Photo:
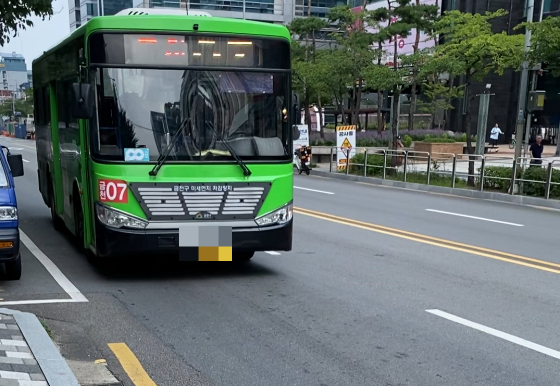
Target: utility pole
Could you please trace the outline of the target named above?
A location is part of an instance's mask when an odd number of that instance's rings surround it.
[[[557,142],[556,146],[556,150],[555,155],[556,157],[560,157],[560,123],[558,129],[556,136],[556,142]]]
[[[530,130],[532,122],[532,113],[528,112],[527,116],[525,136],[524,137],[523,153],[523,157],[526,157],[528,152],[528,144],[530,136]],[[533,71],[531,82],[531,86],[530,91],[535,91],[537,84],[538,79],[536,71]],[[540,12],[538,21],[541,22],[543,17],[544,5],[545,0],[541,0]]]
[[[522,65],[521,81],[520,86],[519,96],[517,117],[515,135],[516,142],[515,149],[515,159],[517,160],[521,155],[522,142],[525,119],[526,102],[527,96],[528,66],[528,62],[524,61]],[[534,4],[534,0],[527,0],[527,22],[533,22]],[[524,53],[526,54],[529,52],[531,40],[531,31],[527,29],[525,33],[525,40]]]
[[[479,94],[480,98],[479,105],[479,109],[477,129],[477,139],[475,151],[475,155],[484,155],[484,151],[485,149],[488,115],[490,96],[496,94],[490,94],[489,91],[491,87],[491,84],[487,84],[485,90],[483,94]]]

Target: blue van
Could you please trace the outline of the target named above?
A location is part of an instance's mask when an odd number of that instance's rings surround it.
[[[21,276],[21,267],[19,227],[17,204],[14,181],[13,177],[23,176],[24,172],[22,154],[11,154],[8,147],[2,146],[2,150],[0,156],[0,264],[4,264],[7,280],[19,280]]]

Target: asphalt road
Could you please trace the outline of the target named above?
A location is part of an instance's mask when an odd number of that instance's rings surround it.
[[[107,344],[126,342],[157,386],[186,385],[338,385],[557,385],[560,350],[559,306],[560,278],[559,230],[560,214],[554,211],[365,185],[306,176],[295,176],[295,220],[293,252],[274,255],[259,252],[248,265],[222,264],[191,268],[159,261],[139,262],[137,266],[96,270],[74,248],[70,237],[52,230],[48,208],[44,205],[37,188],[36,161],[33,142],[1,138],[0,142],[24,154],[26,175],[16,181],[22,230],[87,299],[87,303],[12,305],[8,307],[34,312],[45,319],[67,359],[91,361],[102,357],[123,385],[133,385]],[[70,297],[28,249],[23,250],[24,271],[21,282],[0,282],[0,301],[43,299],[66,299]]]

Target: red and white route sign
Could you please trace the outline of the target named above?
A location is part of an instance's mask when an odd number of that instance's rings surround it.
[[[124,203],[128,203],[128,187],[125,181],[119,180],[108,180],[101,179],[99,182],[99,195],[100,201],[105,202]]]

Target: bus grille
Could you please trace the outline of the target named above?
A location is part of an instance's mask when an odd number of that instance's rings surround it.
[[[161,183],[129,183],[130,188],[149,220],[154,221],[185,220],[214,220],[255,219],[270,189],[271,183],[191,183],[187,184]]]

